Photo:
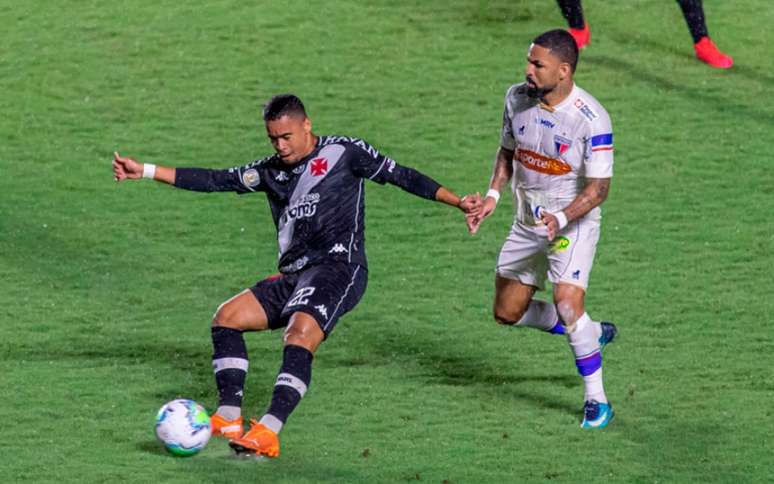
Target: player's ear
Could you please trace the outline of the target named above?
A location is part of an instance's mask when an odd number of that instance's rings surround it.
[[[310,133],[312,130],[312,125],[311,120],[307,117],[306,116],[303,122],[303,128],[305,133]]]
[[[560,79],[565,79],[571,76],[572,74],[572,68],[569,63],[563,62],[559,64],[559,69]]]

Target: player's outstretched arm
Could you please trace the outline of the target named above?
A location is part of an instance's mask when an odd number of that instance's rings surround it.
[[[438,188],[435,196],[436,200],[451,206],[457,207],[467,215],[475,215],[480,211],[481,203],[481,198],[479,193],[471,194],[460,197],[445,187],[442,186]]]
[[[500,197],[500,192],[505,183],[509,181],[513,174],[512,160],[514,151],[500,147],[497,153],[493,167],[493,171],[488,191],[482,202],[481,208],[479,212],[476,216],[468,216],[467,220],[469,231],[474,235],[478,230],[483,220],[491,215],[495,209]]]
[[[115,152],[112,164],[114,176],[114,179],[118,182],[125,180],[134,180],[142,178],[151,178],[169,184],[174,184],[177,169],[158,165],[140,163],[133,159],[128,157],[123,157],[117,152]]]

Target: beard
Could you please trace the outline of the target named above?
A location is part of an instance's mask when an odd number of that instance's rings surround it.
[[[526,78],[527,84],[527,88],[526,93],[528,97],[537,99],[541,99],[554,90],[556,86],[550,86],[538,87],[530,78]]]

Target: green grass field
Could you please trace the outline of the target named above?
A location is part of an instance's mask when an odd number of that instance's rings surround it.
[[[361,136],[403,164],[419,168],[458,192],[485,190],[498,140],[504,91],[522,77],[526,48],[535,34],[564,24],[553,0],[265,2],[13,2],[0,0],[0,254],[0,482],[206,482],[351,483],[378,482],[492,483],[513,482],[771,482],[773,471],[772,275],[774,244],[772,152],[774,11],[767,0],[705,1],[710,33],[737,61],[732,71],[716,71],[695,60],[687,30],[675,1],[584,2],[593,42],[582,55],[576,81],[608,107],[616,135],[616,167],[587,304],[591,317],[616,321],[622,334],[605,355],[606,390],[616,409],[616,421],[602,433],[578,429],[583,391],[565,340],[533,331],[499,327],[490,318],[494,261],[511,219],[509,198],[474,238],[467,235],[458,212],[373,183],[366,189],[370,288],[359,306],[343,320],[316,356],[311,389],[282,433],[282,457],[268,462],[233,461],[224,441],[214,441],[199,455],[183,460],[167,455],[153,437],[156,409],[175,397],[194,398],[213,411],[217,399],[210,364],[209,320],[219,303],[276,269],[276,238],[264,196],[202,195],[147,182],[114,184],[109,166],[113,150],[150,162],[182,166],[228,167],[272,153],[260,120],[261,103],[279,92],[293,92],[304,98],[318,133]],[[247,335],[251,362],[245,412],[260,415],[268,402],[281,355],[281,333]]]

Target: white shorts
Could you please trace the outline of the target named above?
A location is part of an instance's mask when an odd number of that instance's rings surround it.
[[[515,222],[500,252],[497,263],[496,272],[501,277],[518,280],[524,284],[535,286],[539,289],[544,289],[546,276],[553,284],[565,283],[587,288],[600,231],[600,222],[582,219],[570,223],[549,243],[545,226],[531,226]]]

